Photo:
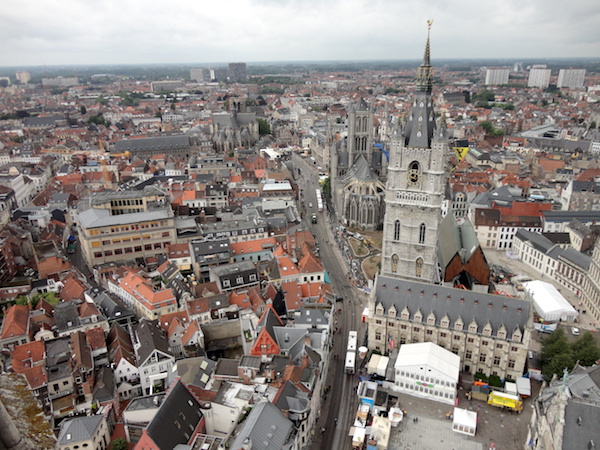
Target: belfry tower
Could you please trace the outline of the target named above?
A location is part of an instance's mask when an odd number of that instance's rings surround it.
[[[392,135],[392,141],[386,188],[381,274],[387,276],[410,280],[434,283],[439,281],[439,272],[436,255],[439,225],[442,219],[441,210],[446,184],[446,157],[448,149],[444,128],[436,126],[432,96],[432,69],[430,61],[430,32],[432,21],[428,21],[428,32],[423,61],[417,71],[415,98],[407,121],[404,127],[399,125]]]

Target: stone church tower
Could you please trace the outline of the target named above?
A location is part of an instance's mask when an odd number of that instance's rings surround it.
[[[416,84],[416,93],[409,117],[403,129],[399,126],[393,133],[386,188],[383,242],[381,269],[381,275],[409,280],[433,283],[440,279],[437,258],[437,245],[439,228],[442,217],[441,209],[446,187],[446,158],[448,146],[444,128],[440,127],[436,131],[432,94],[432,68],[430,62],[429,28],[423,62],[418,70]]]
[[[332,144],[331,161],[332,191],[334,199],[335,208],[339,218],[345,225],[365,230],[375,230],[382,224],[384,215],[385,177],[387,161],[381,149],[374,145],[373,135],[374,125],[374,113],[362,99],[349,107],[347,119],[347,138]]]

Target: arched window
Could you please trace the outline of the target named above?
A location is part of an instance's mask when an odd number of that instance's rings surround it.
[[[401,224],[400,220],[396,220],[394,223],[394,241],[398,241],[400,240],[400,236]]]
[[[397,254],[393,254],[391,258],[391,269],[393,273],[397,273],[398,265],[399,258]]]
[[[425,243],[426,231],[426,227],[425,223],[421,223],[420,227],[419,228],[419,244],[423,244]]]
[[[423,259],[420,257],[416,259],[415,272],[416,277],[422,277],[423,263]]]

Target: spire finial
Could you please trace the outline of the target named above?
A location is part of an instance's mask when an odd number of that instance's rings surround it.
[[[432,73],[430,59],[430,33],[431,27],[433,23],[433,19],[429,19],[427,22],[427,37],[424,54],[423,64],[419,67],[417,77],[417,89],[420,91],[424,91],[431,92],[432,88]]]

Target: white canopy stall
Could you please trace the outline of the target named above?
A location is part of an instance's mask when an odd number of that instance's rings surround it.
[[[456,407],[455,406],[453,416],[453,423],[452,427],[453,431],[471,436],[475,436],[476,432],[477,422],[477,412],[472,411]]]
[[[579,313],[552,284],[538,280],[529,282],[523,284],[528,295],[531,299],[535,310],[543,320],[552,322],[565,321],[572,321],[578,317]]]

